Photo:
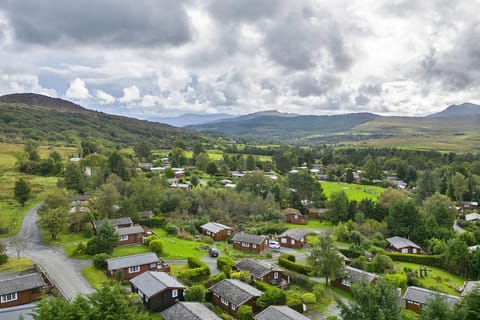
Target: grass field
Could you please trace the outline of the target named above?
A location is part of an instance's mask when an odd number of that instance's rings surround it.
[[[7,261],[7,262],[1,265],[0,266],[0,272],[17,272],[25,270],[27,270],[33,267],[33,264],[29,259],[25,258],[18,258],[10,257]]]
[[[86,267],[81,270],[81,273],[83,276],[92,287],[96,289],[101,287],[103,283],[112,281],[106,276],[105,272],[97,269],[92,265]]]
[[[207,246],[203,243],[180,239],[176,237],[168,236],[164,230],[160,228],[154,228],[153,230],[160,238],[163,243],[163,251],[162,258],[167,259],[186,259],[189,257],[201,257],[206,254],[206,250],[200,250],[200,247]]]
[[[343,191],[347,194],[349,200],[357,200],[357,201],[368,198],[376,201],[385,189],[381,187],[364,185],[353,184],[334,182],[321,182],[321,186],[327,198],[334,192]]]
[[[306,225],[301,225],[288,223],[284,224],[286,225],[288,229],[306,229],[304,228],[313,229],[329,229],[333,228],[333,224],[327,221],[323,221],[315,219],[308,219]]]
[[[422,287],[433,290],[450,294],[455,295],[459,295],[455,288],[462,286],[466,278],[452,274],[442,269],[433,267],[427,267],[428,270],[430,270],[427,277],[419,278],[420,283]],[[418,270],[422,265],[412,263],[402,262],[394,262],[395,267],[403,270],[403,268],[409,268],[413,271]]]

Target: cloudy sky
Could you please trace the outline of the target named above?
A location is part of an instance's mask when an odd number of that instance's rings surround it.
[[[450,104],[469,102],[480,103],[480,1],[366,0],[359,1],[343,0],[322,1],[284,0],[97,0],[93,2],[82,0],[1,0],[0,8],[0,94],[19,92],[35,92],[67,99],[92,109],[146,119],[189,112],[242,114],[269,109],[302,114],[332,114],[364,111],[387,115],[422,115],[438,111]]]

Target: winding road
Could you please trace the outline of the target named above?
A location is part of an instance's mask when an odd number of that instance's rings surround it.
[[[54,245],[48,245],[43,242],[37,223],[37,211],[41,204],[39,204],[28,211],[24,219],[20,230],[17,236],[24,238],[24,248],[21,252],[20,255],[29,259],[40,267],[41,270],[45,272],[50,280],[53,284],[67,300],[72,300],[79,294],[88,294],[93,292],[94,290],[84,278],[81,274],[81,269],[90,264],[91,262],[87,260],[80,260],[72,259],[66,256],[62,248]],[[11,243],[10,239],[5,239],[7,246],[7,254],[12,257],[16,257],[16,252],[15,248]]]

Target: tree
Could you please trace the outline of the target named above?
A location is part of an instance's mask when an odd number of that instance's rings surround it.
[[[56,240],[58,235],[68,226],[69,218],[69,214],[68,209],[60,207],[61,208],[47,208],[40,213],[39,214],[39,218],[38,222],[40,227],[48,231],[50,235],[52,240]]]
[[[183,149],[176,147],[170,152],[169,156],[171,163],[173,167],[180,167],[186,164],[187,160],[187,158]]]
[[[150,157],[151,155],[151,149],[149,145],[148,145],[146,141],[143,140],[139,142],[134,146],[134,151],[137,157],[141,159],[146,159]]]
[[[395,189],[391,188],[387,188],[389,189],[384,190],[380,197],[379,196],[378,202],[379,206],[383,209],[388,210],[397,203],[401,201],[404,201],[408,199],[407,195],[402,191]]]
[[[376,180],[381,178],[381,173],[380,168],[375,161],[371,156],[368,156],[364,166],[364,170],[362,173],[362,177],[367,180],[371,181]]]
[[[241,305],[238,310],[237,315],[238,320],[252,320],[253,318],[253,309],[251,306],[245,305]]]
[[[40,159],[40,157],[38,151],[38,143],[32,140],[27,140],[24,145],[24,150],[27,154],[28,158],[28,160],[33,161],[39,161]]]
[[[0,242],[0,266],[8,261],[8,255],[6,253],[6,248],[5,244],[1,241]]]
[[[101,218],[113,218],[117,210],[115,209],[118,204],[120,199],[120,195],[114,184],[108,183],[101,186],[99,190],[98,190],[94,199],[95,207],[97,212]]]
[[[420,177],[417,182],[417,187],[416,191],[417,197],[420,202],[436,193],[438,191],[439,181],[437,175],[434,174],[431,170],[427,168]]]
[[[212,176],[216,174],[218,170],[218,168],[215,162],[213,161],[211,161],[207,164],[206,169],[206,173]]]
[[[194,301],[203,303],[205,300],[205,295],[206,291],[203,285],[194,285],[185,290],[185,300],[188,301]]]
[[[454,312],[450,309],[448,304],[445,300],[445,298],[438,294],[432,299],[428,300],[426,304],[422,308],[419,320],[449,320],[454,319]]]
[[[87,246],[85,252],[90,255],[94,255],[100,253],[105,253],[110,254],[113,252],[113,248],[118,245],[119,237],[118,233],[116,231],[114,226],[106,221],[104,221],[97,230],[95,235],[92,239],[88,241]]]
[[[257,300],[256,304],[261,308],[265,308],[271,305],[285,305],[286,303],[286,295],[285,291],[284,291],[279,288],[273,287],[275,288],[270,288],[265,291]]]
[[[247,174],[240,179],[236,186],[236,190],[240,192],[246,191],[252,193],[265,199],[267,195],[273,184],[273,180],[269,179],[270,178],[265,177],[264,173],[257,172],[253,172]]]
[[[472,290],[465,296],[464,296],[460,306],[456,311],[457,315],[459,313],[465,314],[465,320],[475,320],[480,319],[480,286],[477,286]]]
[[[354,178],[353,170],[350,168],[349,167],[346,171],[345,176],[345,181],[348,183],[353,183],[355,179]]]
[[[97,144],[93,141],[89,140],[82,140],[81,143],[82,154],[82,158],[83,158],[91,154],[93,154],[97,152],[98,150]]]
[[[340,312],[342,319],[347,320],[401,320],[401,308],[400,299],[396,292],[394,286],[384,280],[380,279],[373,285],[364,281],[356,285],[352,286],[352,294],[355,302],[348,305],[340,301],[339,302]]]
[[[194,164],[196,164],[196,157],[201,153],[205,151],[202,143],[200,142],[198,142],[194,144],[192,151],[192,159],[194,160]]]
[[[288,175],[286,184],[288,188],[294,189],[300,200],[305,201],[310,203],[314,206],[320,207],[324,205],[325,197],[323,191],[319,182],[308,172],[304,171],[293,174],[293,173]]]
[[[84,182],[83,180],[84,176],[79,165],[75,163],[71,162],[69,162],[66,167],[65,170],[64,176],[65,180],[65,187],[69,190],[73,190],[79,193],[82,193],[84,189]]]
[[[400,201],[390,208],[389,213],[386,220],[389,234],[394,236],[398,236],[408,238],[413,234],[414,229],[416,225],[421,219],[417,206],[411,201]]]
[[[371,265],[373,270],[371,271],[378,273],[383,273],[387,270],[392,270],[393,268],[393,263],[392,259],[388,256],[380,254],[377,254],[372,260]]]
[[[464,241],[459,238],[450,239],[447,243],[447,248],[443,255],[445,265],[450,272],[464,276],[466,275],[470,255],[469,252],[468,246],[465,241]]]
[[[23,207],[27,201],[30,197],[31,193],[31,189],[27,181],[21,178],[15,182],[14,191],[14,197],[20,204]]]
[[[408,185],[413,182],[413,183],[416,181],[417,177],[417,172],[414,166],[410,165],[409,165],[406,170],[404,178],[404,180],[407,184]]]
[[[256,169],[256,161],[253,155],[251,154],[250,153],[247,157],[246,162],[246,166],[247,170],[251,171]]]
[[[312,246],[311,253],[309,257],[309,261],[312,266],[312,275],[325,277],[326,284],[329,285],[329,279],[332,279],[340,277],[344,275],[344,269],[343,260],[336,249],[331,236],[329,233],[319,236],[319,240],[317,245]]]
[[[207,166],[211,159],[209,157],[208,153],[204,152],[200,152],[195,158],[195,164],[200,170],[205,171]]]
[[[450,229],[453,227],[454,222],[456,218],[456,211],[455,204],[446,196],[436,192],[435,194],[425,199],[422,205],[427,217],[432,217],[436,222],[439,227]]]
[[[475,279],[480,279],[480,249],[476,249],[471,255],[469,262],[468,270],[468,274],[470,278]]]
[[[340,221],[347,221],[349,217],[348,215],[349,201],[347,196],[344,191],[339,191],[335,192],[332,192],[328,201],[326,205],[329,210],[326,214],[328,220],[334,224],[336,224]]]
[[[456,172],[451,178],[451,184],[453,189],[453,193],[456,201],[462,201],[464,195],[468,189],[469,182],[468,181],[462,173]]]

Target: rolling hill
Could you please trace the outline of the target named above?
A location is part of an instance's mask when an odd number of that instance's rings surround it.
[[[157,148],[169,148],[179,139],[190,143],[203,139],[198,134],[182,129],[163,124],[108,114],[90,110],[68,101],[36,94],[27,93],[7,95],[0,97],[0,142],[19,143],[27,139],[32,139],[53,144],[58,144],[78,146],[82,139],[91,139],[108,146],[133,146],[140,140],[148,141]]]
[[[148,119],[151,121],[168,124],[177,127],[184,127],[190,125],[194,125],[201,124],[213,121],[227,119],[234,117],[233,115],[225,114],[204,114],[186,113],[178,116],[172,117],[152,117]]]

